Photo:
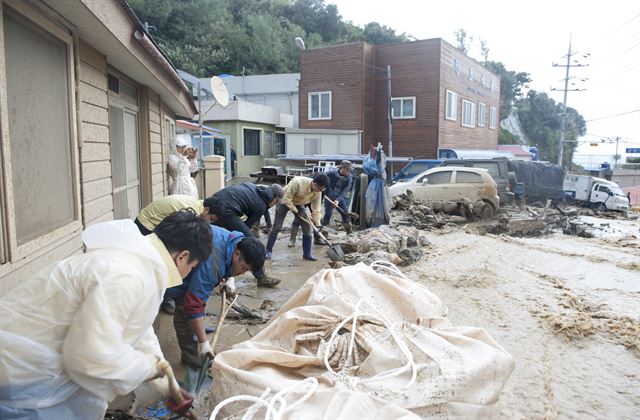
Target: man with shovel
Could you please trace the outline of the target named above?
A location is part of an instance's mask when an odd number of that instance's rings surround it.
[[[209,258],[200,264],[186,277],[181,285],[173,288],[167,289],[166,296],[171,298],[177,303],[173,321],[182,355],[182,362],[195,369],[200,369],[205,355],[213,358],[214,354],[206,335],[204,317],[206,303],[216,286],[225,282],[227,278],[244,274],[248,271],[259,271],[264,264],[265,256],[265,249],[262,243],[254,237],[245,237],[242,233],[235,231],[231,232],[223,228],[212,225],[211,229],[213,250]]]
[[[91,225],[81,235],[88,252],[71,256],[27,279],[0,300],[0,419],[103,419],[109,401],[120,395],[125,395],[150,380],[164,396],[170,391],[167,378],[159,378],[169,369],[152,328],[165,288],[179,284],[194,266],[208,257],[212,247],[209,223],[192,211],[180,211],[168,216],[156,227],[152,235],[142,236],[131,220],[119,220]]]
[[[342,211],[340,212],[342,219],[342,226],[347,234],[351,234],[352,227],[346,202],[346,195],[351,191],[352,183],[352,163],[347,160],[343,160],[338,168],[333,168],[325,172],[329,178],[330,183],[325,192],[325,212],[322,221],[322,226],[327,226],[330,222],[334,209],[339,207]]]
[[[303,259],[311,261],[317,260],[311,253],[313,238],[313,225],[320,226],[322,192],[329,186],[329,179],[325,173],[318,173],[312,178],[301,176],[294,177],[287,185],[284,190],[284,204],[279,204],[276,208],[275,217],[271,231],[269,234],[266,248],[267,258],[271,258],[273,248],[286,216],[289,211],[302,218],[303,240]],[[309,203],[311,210],[311,217],[308,217],[305,207]]]

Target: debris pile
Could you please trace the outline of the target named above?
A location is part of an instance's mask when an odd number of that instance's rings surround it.
[[[377,228],[372,228],[356,232],[347,236],[338,244],[343,250],[345,254],[344,265],[353,265],[363,261],[367,264],[377,260],[385,260],[400,266],[407,266],[419,261],[423,254],[422,248],[430,245],[428,239],[419,235],[419,231],[415,227],[399,226],[393,227],[384,225]],[[338,264],[333,264],[333,268],[338,268]]]
[[[475,202],[472,202],[464,198],[459,201],[455,201],[438,200],[430,201],[428,205],[414,198],[413,191],[409,190],[393,198],[394,204],[392,208],[392,217],[396,225],[413,226],[419,229],[440,228],[451,223],[465,223],[476,220],[490,218],[493,214],[493,210],[490,205],[480,200]]]

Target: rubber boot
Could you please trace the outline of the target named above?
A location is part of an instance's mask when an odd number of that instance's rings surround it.
[[[261,272],[255,272],[253,273],[256,279],[258,288],[259,287],[274,287],[279,284],[281,280],[269,276],[264,273],[264,271],[259,271]]]
[[[311,236],[303,235],[302,239],[303,255],[303,259],[311,261],[315,261],[317,260],[311,253],[313,237]]]
[[[313,236],[314,238],[314,244],[319,245],[326,245],[326,243],[321,239],[319,235],[314,232]],[[321,226],[318,230],[326,236],[327,234],[328,233],[324,232],[324,226]]]
[[[343,222],[342,225],[343,228],[346,234],[348,235],[352,233],[352,227],[351,223],[347,222]]]
[[[290,239],[287,246],[290,248],[294,247],[295,246],[296,238],[299,228],[297,227],[292,227],[291,230],[290,235]]]

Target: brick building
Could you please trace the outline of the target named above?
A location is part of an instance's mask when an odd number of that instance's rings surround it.
[[[381,142],[388,151],[387,111],[387,65],[391,65],[393,156],[437,158],[439,148],[470,149],[497,149],[498,138],[499,78],[440,38],[420,41],[376,46],[363,42],[337,45],[303,51],[301,57],[301,76],[299,90],[299,120],[301,129],[337,129],[361,131],[363,153],[372,144]]]

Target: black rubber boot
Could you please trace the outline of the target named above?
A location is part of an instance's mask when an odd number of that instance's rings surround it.
[[[292,227],[291,229],[289,242],[288,242],[287,246],[290,248],[295,247],[296,238],[299,228],[297,227]]]

